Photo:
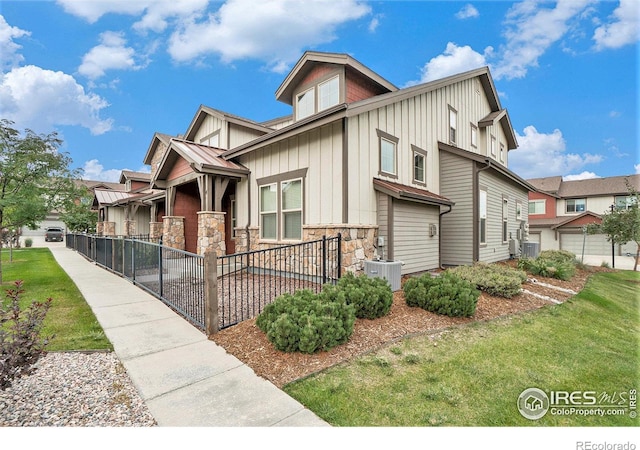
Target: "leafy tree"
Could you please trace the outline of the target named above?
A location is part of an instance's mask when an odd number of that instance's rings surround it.
[[[629,192],[630,200],[624,205],[619,205],[611,211],[606,211],[602,217],[602,223],[598,225],[592,224],[586,228],[589,234],[602,233],[607,235],[607,241],[617,244],[625,244],[633,241],[636,245],[636,252],[634,266],[634,272],[637,268],[638,262],[640,255],[640,204],[639,206],[640,195],[630,183],[627,178],[626,185]]]
[[[98,217],[97,212],[91,209],[93,200],[93,193],[85,186],[78,186],[74,191],[70,193],[61,213],[60,218],[65,224],[70,231],[75,232],[94,233],[96,229],[96,225]]]
[[[55,132],[48,134],[37,134],[27,128],[23,134],[13,128],[13,122],[1,118],[0,123],[0,230],[6,230],[10,233],[17,233],[23,226],[33,229],[44,219],[49,211],[61,209],[68,201],[69,195],[74,189],[73,177],[77,174],[69,169],[71,159],[67,154],[57,150],[62,143]],[[2,270],[0,264],[0,283],[2,283]]]

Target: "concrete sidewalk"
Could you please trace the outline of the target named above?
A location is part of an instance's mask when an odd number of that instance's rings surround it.
[[[126,280],[93,264],[77,253],[59,244],[48,246],[57,261],[75,283],[92,309],[137,389],[159,426],[196,426],[200,427],[247,426],[263,427],[276,426],[289,426],[304,427],[329,425],[271,383],[257,376],[252,369],[224,350],[154,297]]]

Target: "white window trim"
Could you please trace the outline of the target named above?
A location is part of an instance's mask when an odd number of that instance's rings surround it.
[[[492,134],[491,139],[490,147],[491,155],[495,160],[496,154],[496,139]]]
[[[503,196],[502,201],[502,240],[503,244],[507,243],[509,239],[508,234],[508,214],[509,216],[508,208],[509,206],[508,201],[508,197]]]
[[[329,79],[318,84],[318,112],[329,108],[336,105],[340,102],[340,80],[339,74],[330,78]],[[327,105],[322,106],[322,100],[323,98],[321,94],[322,87],[327,85],[332,82],[336,82],[336,88],[337,98],[335,102]]]
[[[503,162],[505,161],[505,148],[503,143],[501,143],[499,144],[500,150],[500,161]]]
[[[381,130],[375,129],[378,136],[378,145],[379,167],[379,175],[380,175],[392,178],[398,178],[398,147],[399,139]],[[382,147],[383,141],[392,144],[394,152],[393,153],[393,172],[390,172],[383,170],[382,163]]]
[[[300,92],[295,96],[296,101],[295,102],[296,116],[296,120],[300,120],[315,114],[316,108],[315,90],[315,86]],[[312,97],[312,103],[311,112],[301,117],[300,99],[307,93],[311,93]]]
[[[458,131],[457,123],[458,119],[457,114],[457,110],[452,107],[449,104],[448,130],[448,139],[450,144],[456,144],[458,140],[458,136],[457,129]]]
[[[587,211],[586,204],[586,198],[576,198],[574,199],[566,199],[565,202],[565,213],[568,214],[581,214]],[[576,204],[577,201],[582,201],[584,204],[584,209],[581,211],[577,211]],[[569,211],[569,202],[573,202],[573,211]]]
[[[413,183],[422,186],[426,186],[427,182],[427,159],[428,153],[424,150],[412,145],[412,152],[411,165],[412,179]],[[416,168],[415,160],[417,156],[421,157],[423,160],[423,180],[419,180],[415,178],[415,174]]]
[[[522,220],[522,211],[523,205],[521,200],[516,200],[516,220]]]
[[[478,226],[479,238],[478,236],[480,245],[486,245],[487,241],[488,203],[488,193],[486,189],[480,189],[479,194],[478,216],[479,220]],[[483,230],[482,223],[484,219],[484,237],[481,230]],[[482,213],[483,207],[484,203],[484,218]],[[483,199],[483,193],[484,195],[484,202]]]
[[[300,231],[300,238],[285,238],[284,235],[285,213],[294,212],[300,212],[301,218],[301,226],[303,222],[303,210],[304,188],[304,183],[302,178],[296,178],[292,179],[284,180],[278,183],[279,198],[279,202],[278,206],[280,210],[279,215],[281,219],[280,222],[282,225],[282,229],[278,229],[277,233],[280,241],[298,241],[302,240],[302,225]],[[285,211],[283,204],[283,197],[284,193],[281,186],[285,183],[297,182],[295,181],[300,181],[300,207],[298,208],[286,209]]]
[[[470,124],[471,129],[470,132],[470,143],[471,147],[476,148],[477,148],[478,131],[478,127],[474,124]]]
[[[546,200],[544,199],[535,199],[529,201],[528,210],[529,212],[529,205],[533,203],[534,204],[542,204],[543,206],[543,212],[538,212],[540,213],[535,212],[531,213],[532,212],[527,213],[530,215],[541,215],[546,213]]]
[[[268,183],[270,184],[259,185],[259,199],[260,203],[259,207],[260,221],[259,225],[260,229],[260,238],[263,240],[269,240],[273,241],[278,239],[278,231],[279,227],[278,220],[278,189],[279,191],[278,183]],[[261,193],[263,188],[269,187],[270,186],[276,186],[276,209],[274,210],[262,211],[262,195]],[[265,215],[275,215],[276,220],[275,229],[275,236],[264,237],[264,232],[263,221],[262,217]]]

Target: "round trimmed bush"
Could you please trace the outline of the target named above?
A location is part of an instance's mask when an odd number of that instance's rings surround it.
[[[473,284],[450,272],[445,272],[435,278],[429,274],[425,274],[417,278],[412,278],[406,281],[403,288],[407,305],[420,307],[428,311],[452,317],[469,317],[474,314],[480,294]]]
[[[356,317],[360,318],[373,319],[385,316],[389,313],[393,300],[393,293],[387,280],[383,278],[371,278],[363,274],[356,276],[352,273],[348,272],[340,278],[336,287],[344,292],[347,303],[354,306]]]
[[[256,318],[256,324],[279,351],[294,352],[312,353],[329,349],[346,342],[352,334],[355,321],[354,307],[347,304],[343,293],[330,290],[316,294],[308,290],[301,290],[291,294],[284,294],[280,296],[273,302],[265,307],[262,313]]]

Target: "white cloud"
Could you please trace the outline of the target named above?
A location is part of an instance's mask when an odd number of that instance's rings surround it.
[[[369,32],[374,33],[377,29],[380,24],[380,19],[384,16],[381,14],[377,14],[377,15],[373,17],[371,21],[369,22],[368,29]]]
[[[122,33],[107,31],[100,35],[101,44],[91,49],[88,53],[84,55],[82,62],[78,69],[79,73],[91,79],[96,79],[104,75],[107,70],[114,69],[127,70],[125,69],[136,70],[141,69],[142,65],[137,65],[134,58],[135,54],[135,50],[130,47],[126,47],[126,42]]]
[[[458,47],[455,43],[449,42],[443,54],[437,56],[433,58],[425,64],[421,71],[421,78],[419,82],[426,82],[442,78],[451,75],[478,68],[487,65],[485,56],[493,50],[489,47],[485,50],[485,55],[476,52],[469,46]],[[413,82],[409,84],[417,84]]]
[[[337,2],[330,0],[266,0],[258,2],[251,0],[228,0],[218,11],[209,15],[206,20],[198,21],[194,18],[183,22],[176,32],[170,37],[168,50],[173,59],[180,62],[192,61],[213,54],[219,55],[222,61],[227,63],[247,58],[256,58],[267,62],[273,70],[283,70],[291,63],[298,59],[303,48],[333,41],[336,37],[335,31],[338,26],[369,14],[371,10],[367,4],[352,0]]]
[[[30,32],[21,29],[17,27],[10,26],[2,15],[0,15],[0,69],[4,70],[15,67],[21,63],[25,58],[18,52],[21,46],[13,41],[22,37],[29,36]]]
[[[89,1],[68,0],[56,0],[66,12],[82,18],[93,24],[106,14],[119,14],[135,16],[142,16],[141,20],[134,24],[134,28],[141,31],[150,30],[157,32],[163,32],[168,25],[167,20],[174,18],[184,18],[203,11],[209,2],[208,0],[100,0]]]
[[[584,171],[582,173],[578,174],[563,176],[563,180],[566,181],[585,180],[587,179],[602,178],[594,173],[595,172]]]
[[[544,54],[550,46],[562,38],[570,28],[569,22],[576,17],[580,18],[583,13],[594,0],[559,0],[553,8],[543,8],[546,3],[528,0],[513,6],[507,15],[506,23],[507,29],[505,33],[506,43],[500,50],[501,56],[500,60],[492,69],[495,79],[508,78],[506,79],[521,78],[525,76],[529,67],[538,67],[538,58]]]
[[[636,0],[620,0],[619,6],[614,11],[612,16],[613,22],[602,25],[595,30],[593,37],[596,50],[601,50],[609,48],[615,49],[630,44],[632,44],[640,40],[640,3]]]
[[[640,164],[635,164],[634,166],[635,172],[636,174],[640,174]]]
[[[580,154],[566,152],[566,143],[561,131],[557,129],[548,134],[538,132],[534,126],[527,126],[524,130],[524,135],[516,134],[519,148],[509,153],[509,165],[511,170],[524,178],[533,178],[566,174],[582,169],[585,165],[597,164],[603,161],[603,156],[586,153]]]
[[[465,19],[479,17],[479,13],[477,9],[471,4],[467,4],[455,15],[457,19],[463,20]]]
[[[9,72],[1,75],[0,84],[0,116],[15,121],[17,128],[30,128],[38,132],[48,132],[54,125],[77,125],[87,128],[95,135],[103,134],[112,128],[113,119],[100,119],[100,112],[109,105],[104,99],[95,94],[88,92],[70,75],[43,69],[39,67],[30,65],[13,69]]]
[[[104,170],[104,166],[96,159],[91,159],[93,160],[86,161],[82,169],[83,174],[82,178],[86,180],[98,181],[115,182],[119,182],[122,170],[128,170],[129,169],[123,169],[121,170],[115,169]]]

